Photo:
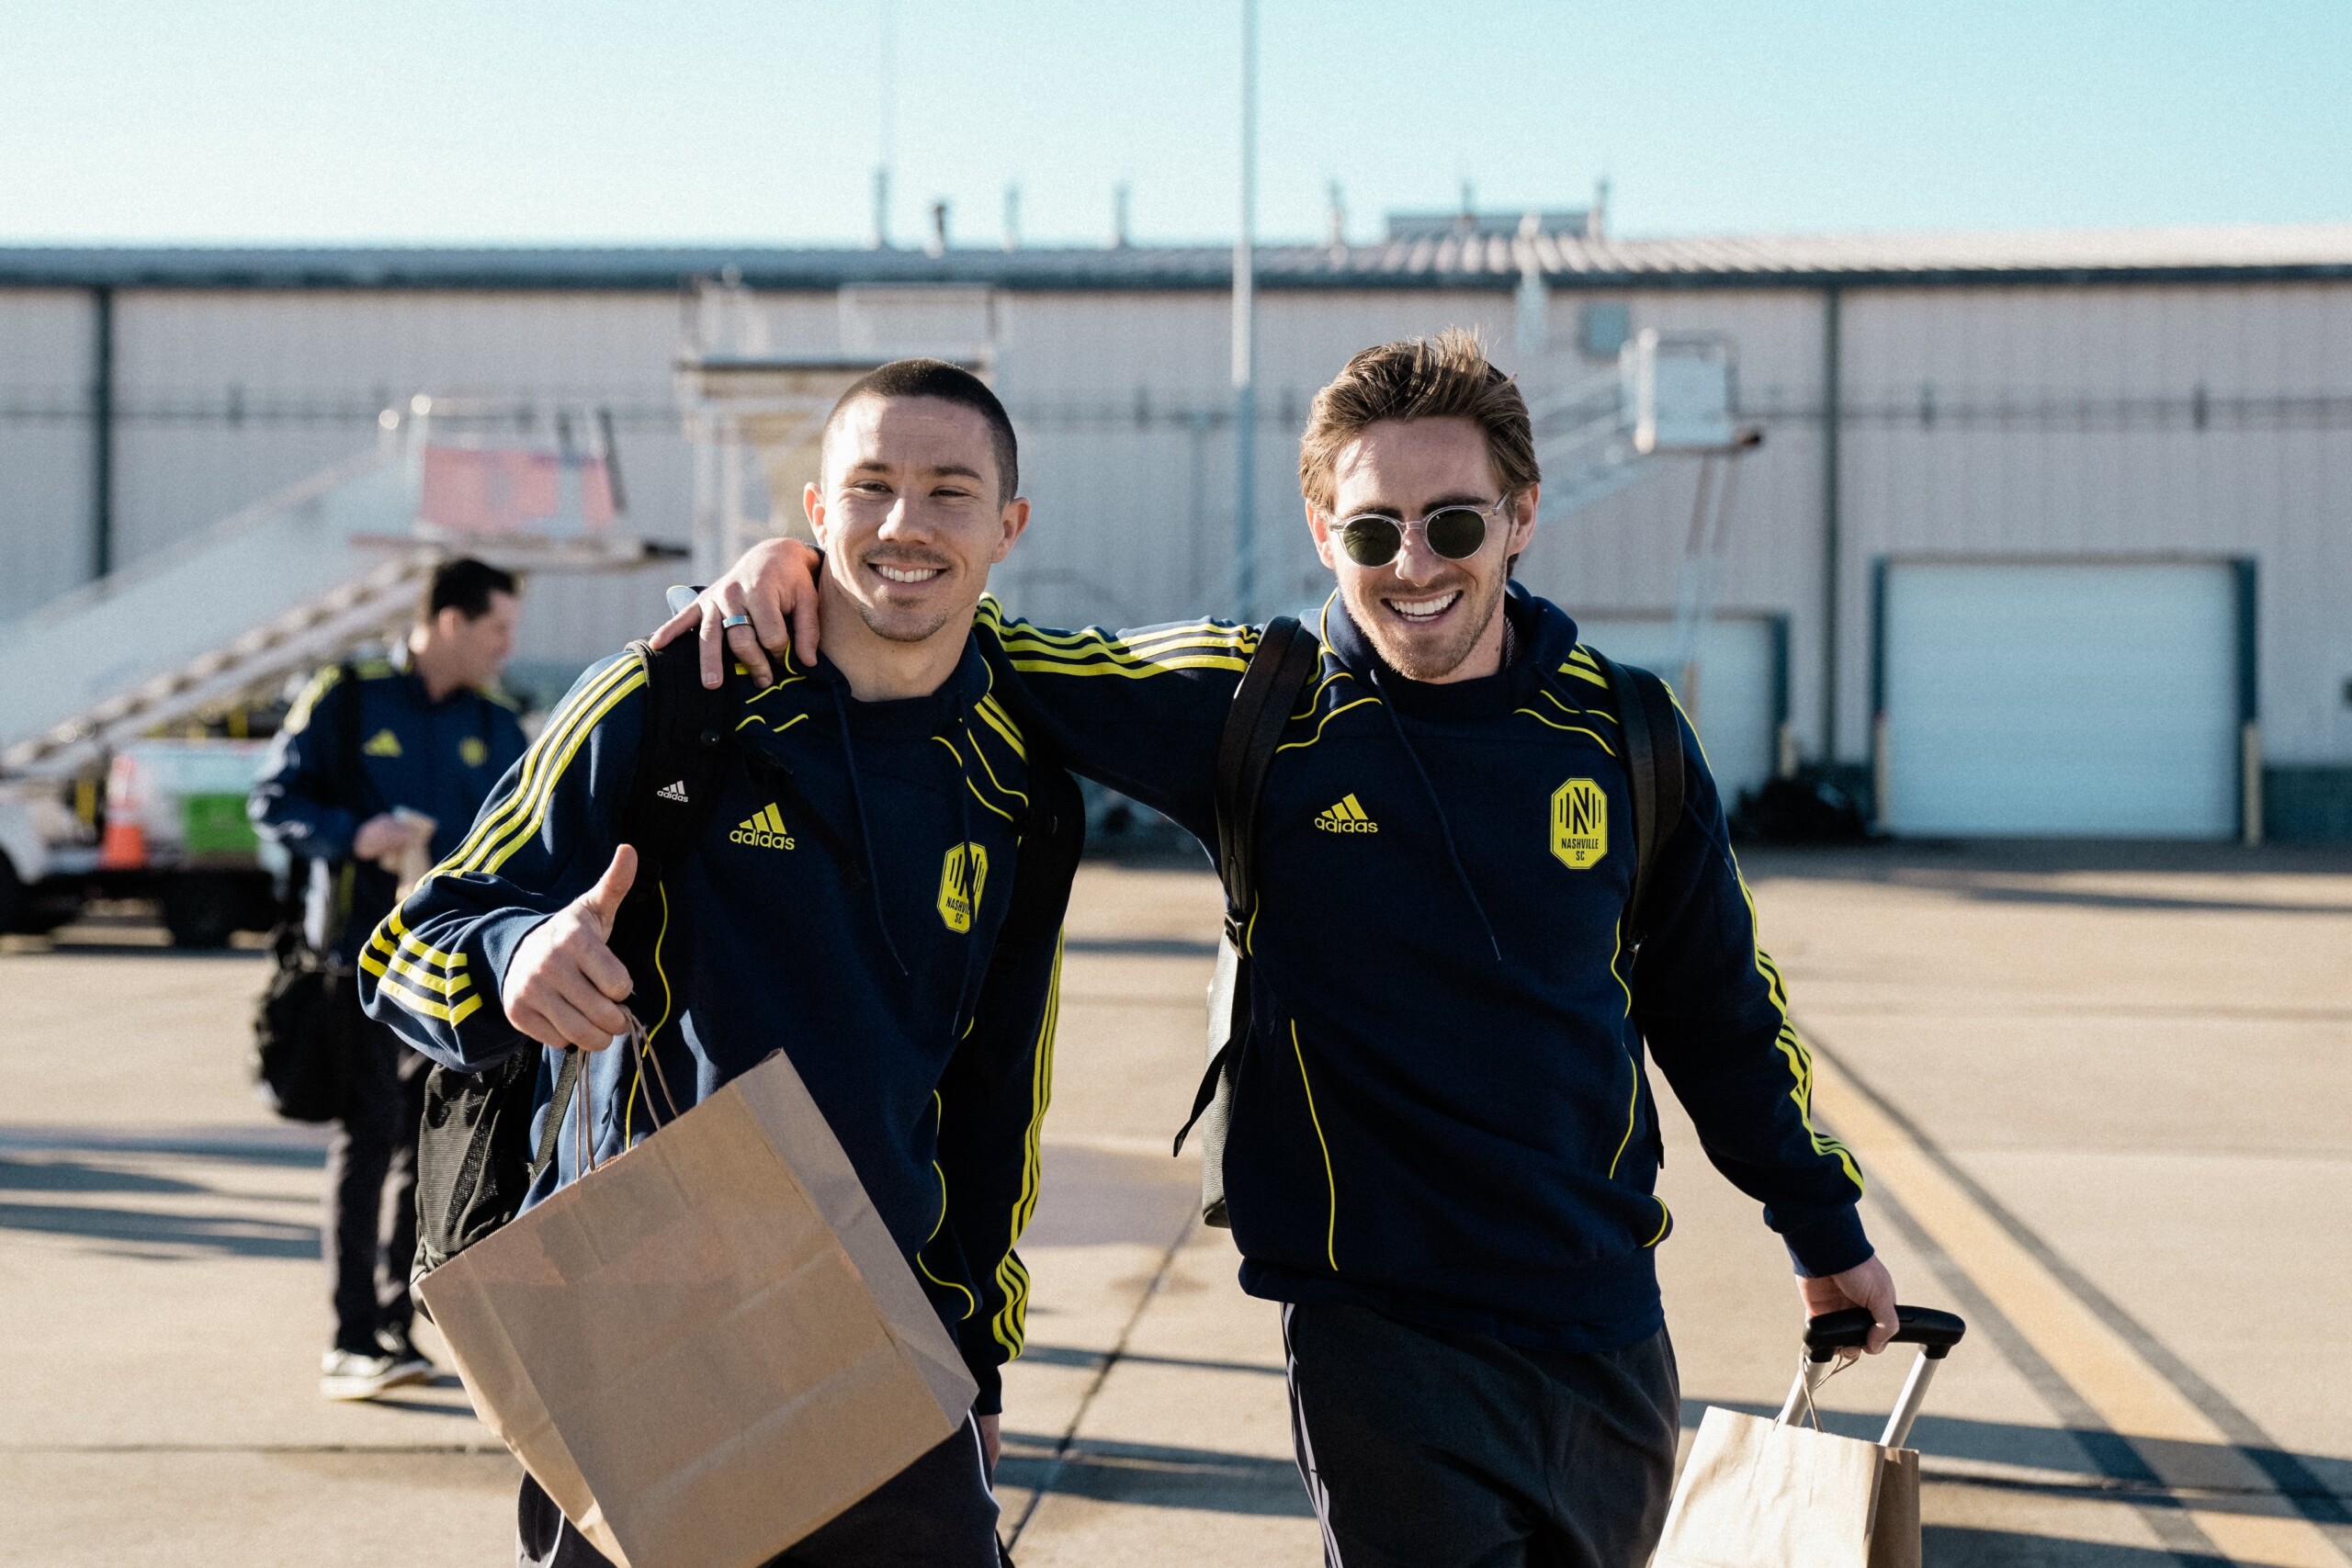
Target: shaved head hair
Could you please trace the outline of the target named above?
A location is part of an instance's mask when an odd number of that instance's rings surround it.
[[[1012,423],[1001,401],[984,382],[967,369],[934,358],[910,358],[888,362],[862,377],[843,392],[826,419],[820,446],[829,442],[845,410],[861,399],[927,398],[956,404],[978,412],[989,426],[993,455],[999,466],[999,505],[1008,504],[1018,492],[1017,443]]]

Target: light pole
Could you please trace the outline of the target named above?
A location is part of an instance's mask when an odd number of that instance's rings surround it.
[[[1236,475],[1235,548],[1237,615],[1245,622],[1255,620],[1255,447],[1254,323],[1255,309],[1254,247],[1257,95],[1256,85],[1257,0],[1241,0],[1241,152],[1239,223],[1233,258],[1231,373],[1234,390]]]

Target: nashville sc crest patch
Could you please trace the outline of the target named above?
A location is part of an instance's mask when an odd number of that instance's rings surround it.
[[[969,933],[982,897],[989,862],[985,848],[975,841],[952,846],[944,859],[937,903],[938,912],[948,930],[959,933]]]
[[[1561,784],[1551,798],[1551,853],[1572,870],[1587,870],[1605,857],[1608,850],[1608,816],[1606,793],[1597,782],[1589,778],[1573,778]]]

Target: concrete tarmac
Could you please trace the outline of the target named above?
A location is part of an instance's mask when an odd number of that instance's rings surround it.
[[[1918,1428],[1929,1564],[2124,1568],[2213,1562],[2352,1564],[2352,858],[2235,851],[2040,848],[1757,854],[1748,867],[1766,935],[1816,1054],[1816,1118],[1851,1144],[1873,1180],[1865,1215],[1908,1301],[1958,1308],[1973,1326],[1938,1380]],[[118,919],[0,952],[0,1563],[448,1564],[510,1561],[514,1463],[473,1418],[453,1377],[366,1405],[320,1402],[314,1369],[329,1326],[317,1244],[320,1135],[269,1120],[244,1086],[245,1032],[260,958],[169,953],[150,930]],[[1239,1294],[1228,1237],[1193,1221],[1196,1167],[1165,1152],[1195,1084],[1217,890],[1205,873],[1091,865],[1072,911],[1043,1201],[1023,1252],[1035,1279],[1027,1355],[1009,1371],[1001,1501],[1022,1564],[1314,1563],[1319,1537],[1292,1466],[1275,1308]],[[1661,1257],[1689,1428],[1707,1404],[1776,1408],[1793,1370],[1798,1314],[1784,1254],[1670,1111],[1663,1193],[1678,1219]],[[1838,1376],[1824,1393],[1833,1427],[1872,1436],[1909,1359],[1896,1351]]]

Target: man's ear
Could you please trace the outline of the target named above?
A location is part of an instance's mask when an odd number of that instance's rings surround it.
[[[1315,504],[1311,501],[1303,502],[1309,531],[1315,541],[1318,558],[1328,570],[1337,570],[1333,544],[1328,521],[1322,517]]]
[[[1541,485],[1535,485],[1514,496],[1510,509],[1510,535],[1509,554],[1515,558],[1525,551],[1531,542],[1537,525]]]
[[[991,564],[1001,562],[1028,525],[1031,514],[1031,503],[1026,498],[1017,497],[1003,508],[1001,519],[1002,533],[1001,540],[990,558]]]
[[[822,548],[828,508],[820,486],[814,482],[804,484],[803,506],[812,535]]]

